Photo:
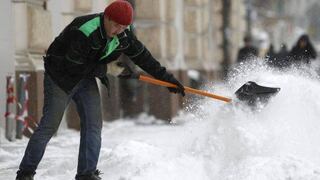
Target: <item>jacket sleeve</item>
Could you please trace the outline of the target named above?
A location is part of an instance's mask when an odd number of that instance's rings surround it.
[[[167,71],[165,67],[161,66],[161,64],[153,57],[149,51],[136,37],[131,31],[127,30],[126,29],[127,39],[129,46],[124,52],[131,60],[143,70],[154,77],[161,80],[165,80],[170,74]]]

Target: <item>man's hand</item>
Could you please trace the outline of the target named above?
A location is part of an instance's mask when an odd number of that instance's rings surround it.
[[[118,61],[120,60],[115,60],[117,61],[114,61],[110,63],[107,64],[107,74],[117,77],[119,75],[123,72],[125,68],[122,64],[123,63]]]
[[[185,96],[184,87],[178,80],[176,80],[172,74],[167,74],[163,80],[170,83],[177,85],[177,88],[174,88],[168,87],[168,90],[172,93],[179,93],[183,96]]]
[[[107,69],[108,67],[107,73],[113,76],[117,77],[121,79],[134,79],[138,78],[138,74],[132,65],[128,64],[130,63],[126,61],[122,59],[123,60],[118,60],[110,63],[107,65]]]

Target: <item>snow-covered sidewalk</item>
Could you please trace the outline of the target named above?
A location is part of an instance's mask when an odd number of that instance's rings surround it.
[[[147,123],[154,122],[151,117],[141,116],[140,119],[130,120],[119,120],[111,123],[105,122],[103,133],[103,142],[100,157],[99,168],[103,173],[102,178],[108,180],[180,180],[210,180],[214,179],[229,180],[274,180],[291,178],[292,179],[315,180],[320,179],[320,169],[309,161],[301,160],[299,156],[274,154],[268,147],[262,147],[273,137],[267,132],[261,131],[259,123],[250,122],[245,128],[241,125],[235,127],[228,125],[220,125],[212,122],[200,121],[191,122],[186,124],[175,124]],[[43,159],[38,169],[35,179],[48,180],[73,179],[76,172],[79,132],[64,129],[50,141]],[[0,179],[7,180],[13,179],[27,142],[27,139],[14,142],[2,142],[0,149]],[[194,117],[189,115],[179,116],[190,121]],[[220,128],[212,128],[216,124]]]
[[[318,77],[314,76],[309,72],[274,72],[259,65],[244,72],[228,82],[234,86],[228,90],[216,85],[214,90],[230,94],[243,83],[250,80],[266,85],[270,84],[281,87],[281,92],[262,108],[254,111],[240,103],[227,104],[209,99],[205,99],[182,112],[173,120],[173,124],[165,124],[145,114],[133,119],[122,119],[112,122],[104,122],[101,154],[98,168],[104,173],[101,177],[105,180],[243,180],[320,180],[320,123],[319,119],[320,115],[320,82]],[[37,180],[69,180],[74,179],[76,171],[79,141],[80,137],[78,132],[61,128],[56,136],[49,143],[44,157],[39,166],[35,178]],[[0,145],[0,180],[13,180],[27,143],[27,139],[8,142],[2,139]]]
[[[138,119],[132,120],[119,120],[111,123],[104,122],[102,147],[100,157],[99,168],[103,173],[103,179],[165,179],[207,179],[203,162],[193,149],[197,147],[190,143],[198,137],[193,137],[192,133],[194,130],[186,128],[182,125],[168,125],[142,114]],[[76,172],[78,147],[79,141],[79,132],[64,129],[59,131],[59,136],[53,137],[48,145],[45,155],[38,168],[36,179],[50,180],[65,179],[73,179]],[[0,148],[0,179],[14,179],[15,174],[27,143],[27,138],[13,142],[3,141]]]

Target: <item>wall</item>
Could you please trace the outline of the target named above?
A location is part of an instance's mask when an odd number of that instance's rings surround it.
[[[6,75],[10,74],[14,76],[14,60],[13,56],[14,52],[13,43],[13,33],[12,35],[13,29],[13,21],[12,6],[10,1],[6,0],[6,1],[2,0],[1,2],[0,0],[0,20],[1,24],[0,33],[0,59],[1,63],[0,70],[0,103],[1,103],[0,107],[0,128],[3,128],[4,122],[5,105],[6,99]]]

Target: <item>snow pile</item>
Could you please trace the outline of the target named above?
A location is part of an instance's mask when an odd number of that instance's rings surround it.
[[[254,110],[249,108],[240,102],[229,104],[207,98],[191,104],[186,110],[176,117],[170,125],[160,123],[152,117],[143,115],[133,120],[121,120],[110,123],[105,123],[103,131],[103,142],[98,169],[103,171],[102,179],[121,180],[192,180],[196,179],[203,180],[217,179],[222,180],[283,180],[287,179],[296,180],[320,180],[320,130],[320,110],[320,83],[316,72],[311,68],[293,69],[282,72],[268,68],[260,61],[242,65],[233,71],[226,84],[208,85],[206,90],[232,97],[236,89],[249,80],[254,81],[261,85],[281,87],[281,91],[266,105]],[[58,136],[53,138],[39,167],[36,178],[45,180],[72,179],[76,171],[79,133],[64,129]],[[14,173],[19,163],[27,141],[23,140],[12,143],[4,142],[0,148],[0,179],[14,179]]]

